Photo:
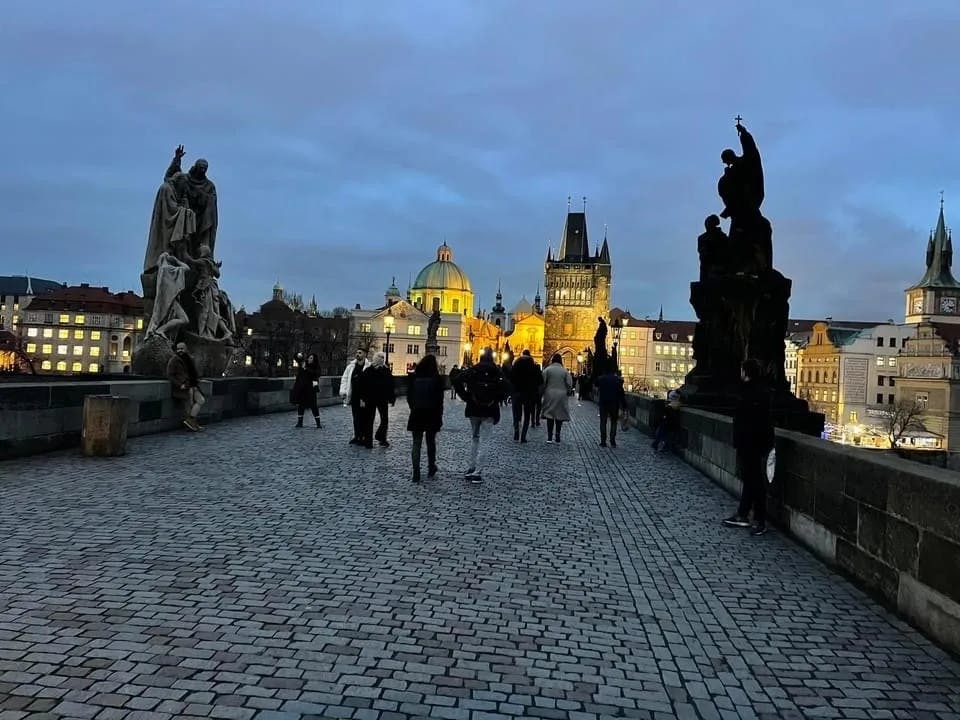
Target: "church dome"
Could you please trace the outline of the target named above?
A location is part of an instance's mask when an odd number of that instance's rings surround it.
[[[417,276],[411,289],[418,290],[450,290],[472,292],[472,287],[468,277],[452,260],[452,249],[445,243],[438,248],[437,255],[437,260],[424,267]]]

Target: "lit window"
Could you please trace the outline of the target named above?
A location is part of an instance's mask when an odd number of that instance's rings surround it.
[[[916,404],[922,408],[926,407],[928,403],[929,397],[927,392],[918,392],[915,396],[915,400]]]
[[[858,413],[855,411],[851,411],[850,414],[850,422],[853,423],[857,423],[858,421]]]
[[[136,323],[136,327],[139,331],[143,329],[143,320],[142,318],[138,318]]]
[[[248,366],[252,366],[252,356],[248,355],[245,358],[245,365]]]
[[[50,360],[43,360],[41,364],[41,369],[44,370],[51,370],[52,368],[52,364]]]
[[[670,366],[671,370],[669,370],[673,373],[677,372],[677,364],[672,362]]]
[[[90,363],[88,366],[88,371],[91,373],[95,373],[99,372],[99,365],[96,363]]]
[[[75,316],[75,323],[78,324],[84,324],[85,322],[85,316],[79,314]]]
[[[32,327],[27,329],[27,336],[33,338],[38,337],[39,331],[39,329],[35,327]]]
[[[421,326],[417,325],[408,325],[408,334],[411,335],[417,336],[421,335]]]
[[[67,367],[67,366],[66,362],[61,360],[62,361],[58,361],[56,367],[57,371],[62,371],[60,372],[66,371]]]
[[[883,367],[885,363],[884,358],[885,357],[879,356],[877,357],[876,358],[876,366],[879,367]]]
[[[59,317],[59,323],[64,324],[69,323],[70,319],[69,315],[67,314],[60,314]]]
[[[38,346],[34,343],[27,343],[26,346],[26,352],[29,353],[36,353],[37,347]]]
[[[448,337],[449,335],[449,328],[447,327],[441,327],[439,328],[438,329],[438,337]]]
[[[368,333],[372,331],[372,324],[370,323],[362,323],[360,327],[360,331],[363,333]]]
[[[52,338],[53,336],[53,329],[51,328],[44,328],[43,330],[43,334],[42,334],[44,338]]]
[[[69,330],[65,329],[60,329],[58,332],[58,338],[61,339],[68,339],[69,337]]]
[[[72,372],[82,372],[83,367],[81,362],[74,362],[71,368]]]
[[[671,347],[671,354],[673,355],[677,355],[678,353],[678,346],[674,345],[672,346]]]
[[[79,340],[85,339],[84,338],[85,334],[84,330],[80,329],[75,329],[73,335],[74,339]]]
[[[67,355],[68,353],[68,349],[66,345],[58,345],[57,348],[57,354],[62,355]]]
[[[89,349],[89,353],[91,357],[99,357],[100,355],[100,347],[94,346]]]
[[[895,357],[889,357],[888,360],[888,366],[891,367],[896,367],[897,365],[897,358]]]
[[[12,319],[13,324],[16,325],[19,323],[19,317],[18,315],[14,315]]]
[[[43,354],[52,354],[53,350],[53,346],[50,344],[43,344],[42,346],[42,350],[41,350]]]
[[[101,332],[97,330],[91,331],[90,338],[92,340],[97,340],[97,341],[101,339]]]
[[[83,346],[77,345],[73,347],[73,355],[76,356],[81,356],[83,353]]]

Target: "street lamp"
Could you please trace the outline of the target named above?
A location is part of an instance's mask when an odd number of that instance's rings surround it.
[[[614,338],[613,345],[613,350],[612,354],[615,368],[619,369],[619,364],[618,349],[623,329],[623,318],[618,316],[613,324],[613,334]]]
[[[390,341],[391,335],[395,329],[395,319],[392,314],[391,308],[388,307],[387,314],[384,318],[384,327],[386,335],[385,360],[388,370],[390,367],[389,357],[390,349]]]
[[[577,369],[578,375],[583,373],[582,372],[582,366],[584,358],[582,354],[578,354],[576,358],[577,362]]]

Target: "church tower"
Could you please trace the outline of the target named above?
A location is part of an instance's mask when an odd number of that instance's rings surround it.
[[[501,328],[505,333],[507,329],[507,314],[506,309],[503,305],[502,299],[503,299],[500,282],[498,280],[498,289],[495,299],[496,301],[488,318],[490,322]]]
[[[548,251],[545,267],[544,362],[548,363],[554,353],[560,353],[568,370],[576,370],[576,357],[586,349],[592,349],[599,316],[609,320],[612,267],[608,242],[605,236],[601,247],[594,253],[590,252],[585,210],[581,212],[571,212],[568,200],[568,211],[558,255],[554,259],[552,249]]]
[[[906,290],[906,305],[905,322],[911,324],[927,321],[946,323],[960,323],[960,283],[952,276],[952,235],[947,229],[945,224],[942,198],[940,211],[935,230],[929,236],[926,251],[926,269],[924,275],[919,282]]]

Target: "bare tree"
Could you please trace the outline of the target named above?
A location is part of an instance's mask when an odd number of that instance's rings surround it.
[[[359,331],[352,336],[351,341],[351,351],[358,348],[363,349],[365,353],[369,354],[372,346],[376,345],[377,339],[376,334],[371,331]]]
[[[893,448],[897,448],[906,434],[912,431],[922,431],[926,429],[923,421],[926,407],[913,401],[901,399],[891,406],[886,406],[881,409],[884,415],[884,429]]]

